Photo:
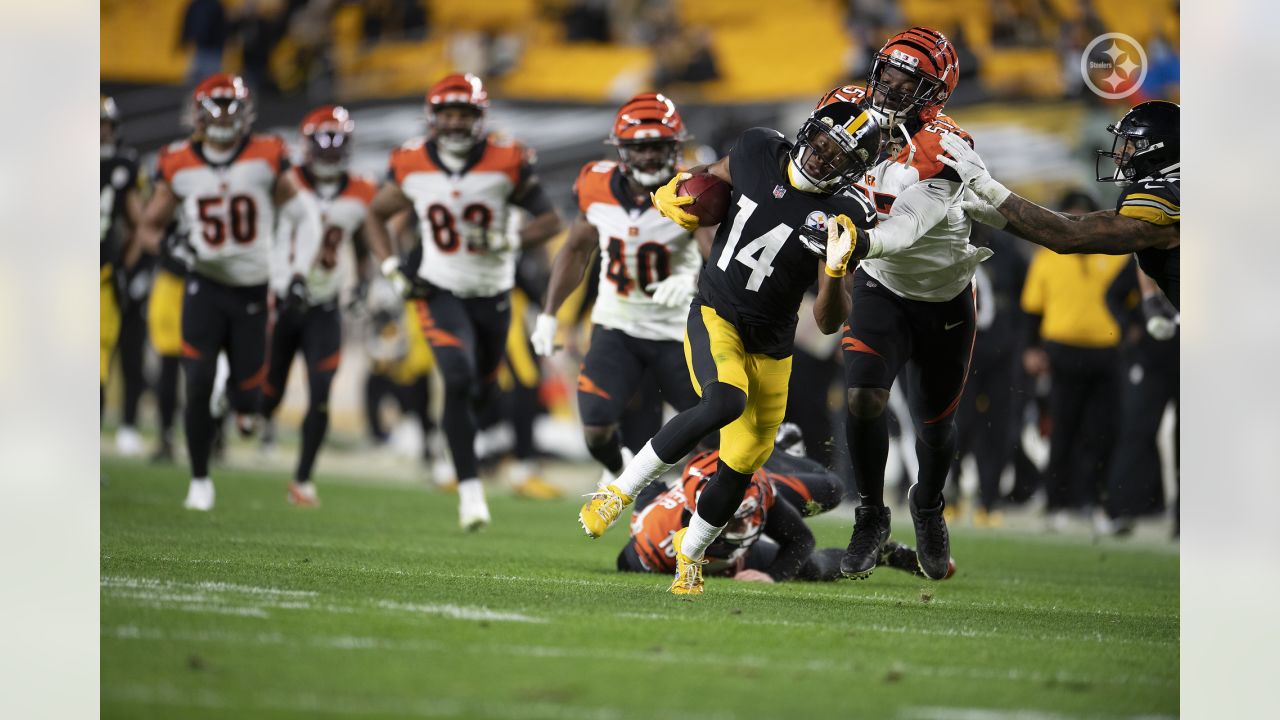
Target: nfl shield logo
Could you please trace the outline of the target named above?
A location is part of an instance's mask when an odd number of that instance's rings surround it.
[[[776,199],[780,199],[786,194],[786,189],[781,185],[776,185],[773,191],[773,195]]]

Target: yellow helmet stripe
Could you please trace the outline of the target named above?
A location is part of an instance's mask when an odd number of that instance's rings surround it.
[[[863,125],[867,122],[869,116],[867,111],[865,110],[849,122],[845,127],[846,132],[852,135]]]

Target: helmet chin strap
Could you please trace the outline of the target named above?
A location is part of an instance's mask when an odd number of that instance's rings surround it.
[[[787,167],[787,174],[789,183],[795,188],[804,192],[815,193],[826,193],[825,189],[812,182],[798,165],[797,161],[794,157],[789,159]]]

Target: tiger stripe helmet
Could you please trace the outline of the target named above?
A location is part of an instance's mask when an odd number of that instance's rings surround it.
[[[480,78],[470,73],[454,73],[446,76],[432,85],[426,95],[425,101],[428,131],[432,139],[436,140],[443,148],[458,153],[467,152],[484,134],[484,123],[489,104],[489,97],[486,89]],[[460,107],[469,109],[477,116],[468,133],[456,133],[442,134],[438,126],[437,112],[450,107]]]
[[[958,84],[959,58],[953,45],[944,35],[933,29],[917,26],[891,37],[876,54],[869,79],[870,106],[888,118],[891,124],[914,115],[925,123],[935,119]],[[890,68],[906,73],[916,80],[915,87],[907,92],[891,90],[883,74]]]
[[[192,92],[188,122],[197,137],[221,143],[233,143],[245,137],[249,132],[255,117],[253,99],[249,89],[241,77],[227,73],[217,73],[201,81]]]
[[[338,177],[346,168],[350,150],[355,124],[348,111],[342,106],[324,105],[310,111],[302,120],[299,131],[303,139],[304,164],[320,179],[326,180]]]
[[[689,138],[679,111],[669,98],[659,93],[642,93],[633,97],[622,105],[616,114],[611,133],[606,143],[617,146],[621,169],[634,183],[647,188],[657,187],[668,181],[676,172],[683,142]]]

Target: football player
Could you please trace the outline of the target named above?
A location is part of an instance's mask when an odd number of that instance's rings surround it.
[[[866,102],[887,127],[886,154],[852,185],[874,203],[880,221],[868,234],[868,253],[851,279],[852,309],[842,342],[847,388],[847,440],[860,501],[850,542],[841,566],[843,575],[863,579],[873,572],[890,533],[890,512],[883,499],[889,436],[886,411],[893,381],[905,367],[908,404],[913,421],[918,469],[917,482],[908,490],[908,505],[915,527],[920,570],[930,579],[944,578],[951,558],[944,513],[943,489],[956,447],[955,413],[964,387],[976,333],[976,309],[972,282],[977,265],[993,252],[969,244],[970,223],[961,209],[963,185],[955,171],[937,160],[939,139],[946,133],[969,137],[941,110],[957,85],[959,69],[956,50],[941,33],[917,26],[890,38],[875,56],[868,88],[849,86],[834,89],[818,104],[849,99]]]
[[[586,444],[593,457],[605,467],[599,488],[611,484],[626,463],[618,423],[649,368],[654,371],[663,399],[679,412],[694,406],[699,401],[688,376],[682,341],[689,303],[693,296],[702,259],[693,233],[670,221],[650,205],[648,196],[675,176],[681,147],[687,136],[681,116],[673,102],[662,94],[644,93],[630,99],[618,110],[608,142],[618,148],[619,161],[588,162],[580,171],[574,189],[580,212],[570,227],[568,238],[554,260],[544,310],[537,318],[531,340],[538,355],[549,356],[554,352],[558,310],[582,280],[598,248],[601,255],[598,295],[593,309],[591,341],[578,378],[578,401]],[[710,232],[699,228],[700,232],[709,244]]]
[[[345,107],[326,105],[310,111],[301,122],[300,133],[303,145],[303,163],[292,170],[294,182],[314,194],[319,204],[322,224],[321,246],[306,277],[306,303],[291,302],[287,295],[291,281],[289,255],[294,251],[292,238],[281,238],[274,248],[272,289],[276,294],[277,312],[271,337],[269,370],[263,388],[262,417],[269,423],[280,403],[294,357],[300,350],[306,363],[309,389],[308,408],[303,421],[299,462],[286,498],[293,504],[308,508],[320,504],[311,478],[313,466],[328,427],[328,394],[341,357],[341,317],[338,295],[345,276],[340,270],[340,252],[363,242],[363,227],[368,205],[378,188],[371,179],[347,171],[355,124]]]
[[[391,153],[388,177],[373,200],[365,228],[370,247],[383,272],[406,297],[416,297],[415,308],[442,374],[445,394],[442,420],[458,483],[460,523],[468,531],[485,527],[491,520],[478,474],[475,448],[477,408],[483,408],[491,398],[507,340],[517,256],[521,249],[544,243],[561,230],[562,223],[534,171],[534,154],[514,140],[486,132],[485,123],[489,97],[479,77],[454,73],[434,84],[426,96],[427,138],[410,141]],[[395,254],[385,223],[393,216],[412,207],[420,219],[423,251],[420,263],[412,268]],[[532,216],[517,232],[508,232],[508,217],[514,205]]]
[[[737,580],[772,583],[790,580],[831,581],[840,578],[841,548],[815,549],[815,538],[802,518],[830,510],[840,502],[844,490],[838,477],[815,462],[784,449],[780,442],[764,465],[752,475],[751,485],[723,534],[705,550],[705,574],[729,576]],[[717,467],[717,451],[699,453],[686,465],[679,483],[669,489],[654,483],[636,500],[636,510],[631,522],[631,537],[617,558],[617,570],[637,572],[673,572],[677,563],[673,538],[691,519],[696,501]],[[891,541],[883,549],[881,563],[919,575],[915,551]]]
[[[936,158],[952,168],[972,188],[974,195],[963,207],[977,221],[1006,230],[1058,253],[1136,254],[1142,270],[1162,291],[1175,308],[1180,308],[1180,176],[1179,105],[1164,101],[1148,101],[1131,108],[1119,122],[1106,127],[1114,137],[1111,151],[1096,151],[1097,181],[1117,183],[1125,187],[1115,210],[1104,210],[1082,215],[1059,213],[1029,202],[992,178],[977,152],[957,138],[944,136],[940,144],[945,153]],[[1149,315],[1162,316],[1159,296],[1147,287],[1143,306]],[[1100,169],[1104,159],[1114,165],[1114,169]]]
[[[881,150],[881,125],[866,109],[854,102],[834,102],[813,112],[803,125],[794,144],[773,129],[755,128],[745,131],[727,157],[690,172],[708,172],[732,187],[730,207],[715,236],[710,258],[700,274],[697,293],[690,308],[685,339],[686,360],[701,401],[673,418],[640,450],[615,481],[592,495],[578,516],[589,537],[600,537],[643,488],[668,470],[710,433],[720,430],[718,469],[697,501],[690,523],[675,536],[677,567],[670,591],[679,595],[702,594],[704,552],[732,519],[751,483],[751,477],[768,458],[785,411],[797,314],[805,291],[817,281],[818,292],[813,311],[818,328],[828,333],[836,331],[850,308],[840,283],[853,261],[867,254],[866,229],[875,224],[875,209],[865,197],[840,192],[863,173]],[[659,211],[689,231],[698,226],[698,218],[682,208],[695,198],[675,195],[678,184],[692,175],[682,172],[653,194],[653,202]]]
[[[125,265],[131,265],[133,229],[139,225],[142,215],[142,178],[136,153],[122,144],[120,111],[112,97],[100,96],[100,413],[103,408],[111,358],[115,350],[121,327],[121,311],[125,298],[125,289],[122,281],[125,276]]]
[[[200,82],[193,91],[189,110],[192,135],[161,150],[154,192],[145,209],[138,241],[153,254],[159,249],[165,229],[181,207],[195,259],[186,280],[182,314],[182,350],[186,388],[185,428],[193,477],[183,506],[205,512],[214,506],[214,489],[208,468],[213,429],[210,406],[219,352],[225,349],[230,363],[229,399],[242,432],[252,432],[267,369],[266,340],[270,245],[276,236],[293,239],[285,298],[287,306],[306,306],[306,279],[320,244],[320,212],[313,195],[299,185],[289,170],[288,152],[281,138],[251,133],[255,106],[242,78],[220,72]],[[282,228],[276,228],[277,211]]]

